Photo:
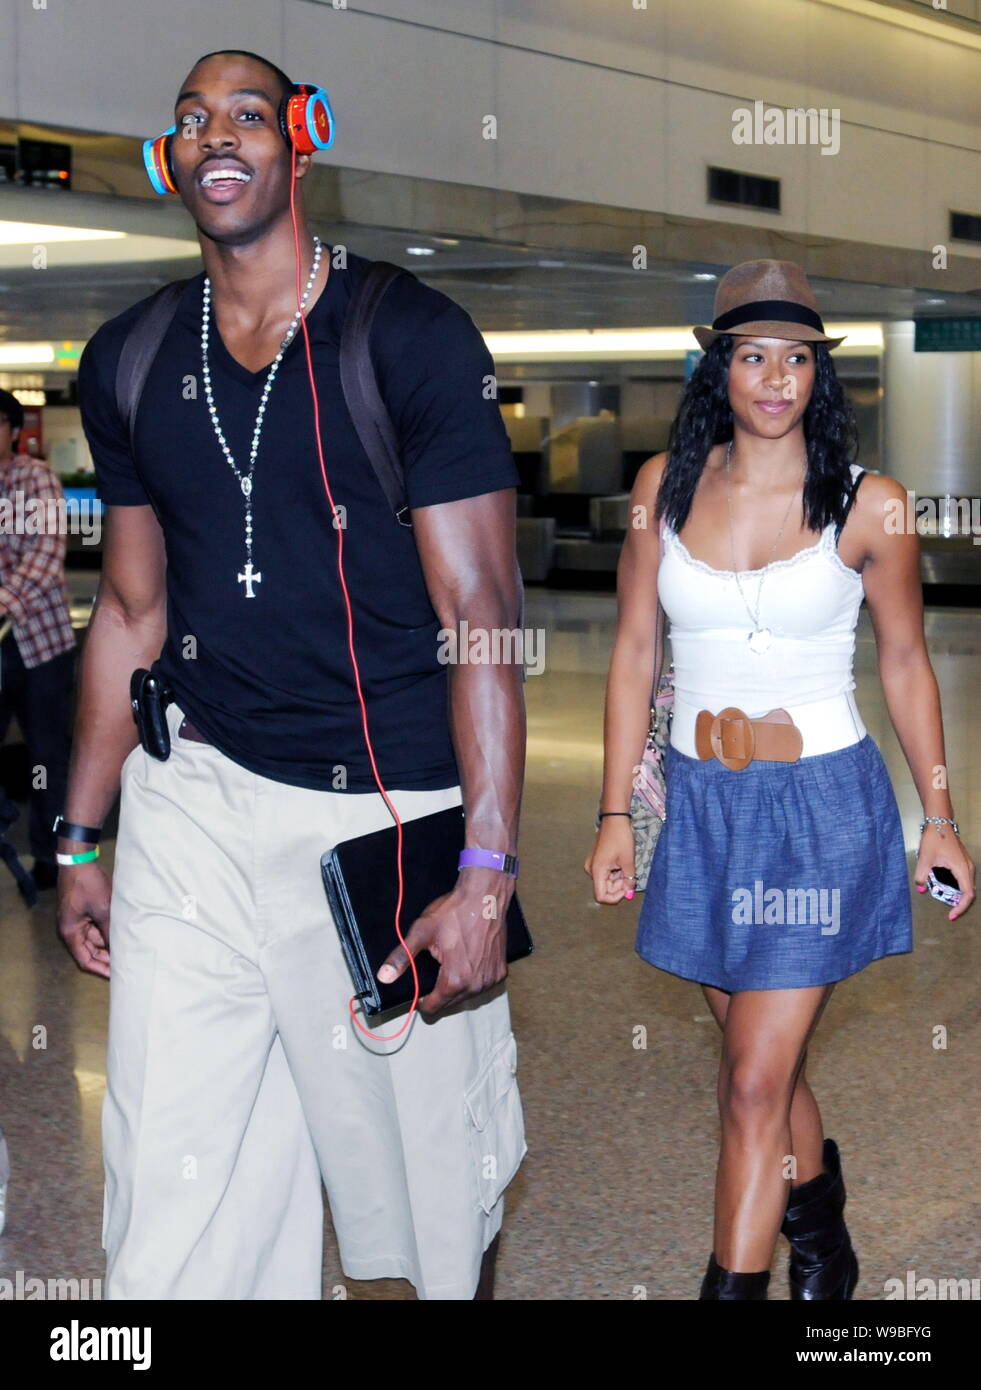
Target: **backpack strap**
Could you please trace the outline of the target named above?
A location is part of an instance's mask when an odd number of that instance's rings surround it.
[[[186,279],[168,284],[156,293],[131,328],[121,350],[116,377],[116,400],[119,413],[125,424],[132,444],[137,411],[150,369],[175,314],[180,297],[191,280]]]
[[[412,273],[388,262],[374,261],[352,295],[343,325],[340,352],[340,374],[345,401],[359,437],[398,523],[411,529],[412,525],[404,487],[404,476],[400,460],[397,434],[379,389],[370,353],[370,331],[375,312],[388,287],[398,276]],[[523,641],[525,630],[525,593],[523,579],[516,561],[517,582],[520,604],[519,625]],[[526,663],[521,663],[521,681],[527,680]]]
[[[340,372],[342,388],[348,410],[358,435],[396,519],[402,526],[411,527],[396,431],[379,390],[370,350],[370,331],[376,311],[387,289],[397,277],[412,273],[385,261],[373,261],[352,294],[343,325],[340,350]]]

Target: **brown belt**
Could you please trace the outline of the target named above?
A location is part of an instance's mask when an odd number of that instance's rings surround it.
[[[207,744],[211,743],[210,739],[203,735],[191,721],[185,715],[178,729],[178,736],[182,738]]]
[[[714,756],[730,770],[742,770],[754,759],[785,762],[796,762],[802,754],[803,736],[786,710],[776,709],[757,719],[751,719],[737,707],[727,707],[714,716],[710,710],[700,710],[696,717],[695,744],[699,759],[706,760]]]

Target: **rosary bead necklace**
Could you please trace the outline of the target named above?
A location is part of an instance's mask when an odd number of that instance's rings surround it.
[[[204,390],[209,414],[220,446],[225,458],[239,482],[245,505],[245,538],[246,560],[244,571],[237,574],[237,582],[245,585],[244,596],[249,599],[256,597],[253,586],[262,580],[262,574],[253,568],[253,525],[252,498],[255,467],[268,399],[285,353],[298,328],[320,267],[323,247],[319,237],[313,236],[314,256],[311,271],[300,303],[266,377],[253,432],[248,472],[243,474],[236,464],[223,432],[214,399],[208,358],[211,314],[211,278],[206,276],[204,284],[201,338]]]

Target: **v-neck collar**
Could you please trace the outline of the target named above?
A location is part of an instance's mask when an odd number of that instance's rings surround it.
[[[230,353],[225,344],[217,324],[217,318],[213,302],[209,336],[209,350],[212,368],[217,368],[250,388],[259,389],[263,387],[271,366],[272,360],[256,372],[249,371]],[[337,267],[331,264],[326,284],[318,299],[306,315],[308,327],[312,329],[315,321],[326,311],[327,298],[336,293],[335,278],[338,274]],[[280,371],[302,347],[303,334],[298,325],[298,330],[283,356]],[[197,313],[199,334],[203,306],[204,278],[202,274]],[[331,249],[324,243],[324,252],[329,255]]]

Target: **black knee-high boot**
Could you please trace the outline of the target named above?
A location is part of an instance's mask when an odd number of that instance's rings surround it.
[[[837,1145],[834,1140],[825,1138],[823,1152],[824,1172],[805,1183],[791,1188],[787,1211],[780,1230],[791,1243],[789,1274],[791,1300],[850,1300],[857,1281],[859,1266],[843,1216],[846,1195]]]
[[[701,1286],[699,1301],[767,1300],[767,1285],[770,1277],[769,1270],[758,1272],[745,1273],[726,1270],[717,1264],[713,1251]]]

